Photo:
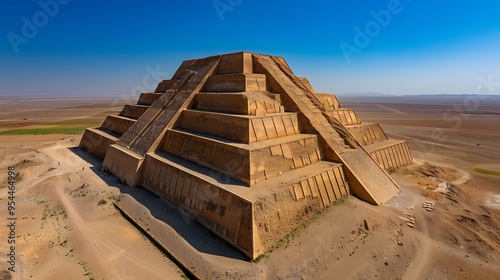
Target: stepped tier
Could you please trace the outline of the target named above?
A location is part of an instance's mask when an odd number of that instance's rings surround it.
[[[363,124],[346,126],[346,127],[356,140],[363,146],[365,146],[385,141],[389,140],[385,133],[383,131],[380,125],[376,124],[366,123],[361,123]]]
[[[184,61],[171,79],[160,82],[154,93],[142,93],[135,105],[125,105],[119,116],[108,116],[101,127],[86,129],[80,144],[81,148],[103,160],[102,170],[109,171],[130,186],[142,186],[168,200],[177,207],[183,209],[216,234],[253,259],[264,253],[291,231],[304,223],[318,211],[351,194],[373,204],[383,204],[398,192],[399,188],[384,169],[390,170],[413,162],[405,141],[390,140],[379,125],[362,123],[353,109],[343,108],[334,95],[316,93],[307,79],[295,76],[283,58],[242,52]]]
[[[327,94],[318,93],[314,94],[316,95],[325,108],[326,109],[332,109],[336,110],[341,108],[340,105],[340,104],[336,96],[335,95]]]
[[[375,160],[382,167],[387,170],[394,169],[407,165],[413,162],[413,158],[406,142],[407,141],[395,140],[386,140],[388,141],[381,142],[374,144],[366,146],[365,149]]]
[[[285,171],[299,168],[319,161],[322,157],[318,144],[317,136],[310,134],[300,134],[285,136],[275,139],[261,141],[251,144],[229,142],[221,138],[178,130],[168,130],[160,149],[171,154],[187,159],[241,181],[250,186],[278,175]],[[238,168],[229,169],[227,165],[238,165]]]
[[[158,99],[163,95],[159,93],[142,93],[139,98],[137,105],[142,105],[149,106],[151,105]]]
[[[232,114],[251,115],[260,115],[272,113],[278,113],[283,111],[279,97],[269,92],[253,92],[231,93],[210,93],[205,92],[199,93],[195,96],[195,101],[192,108],[203,111],[208,111]]]
[[[237,115],[209,112],[204,112],[193,110],[184,110],[177,126],[180,128],[216,136],[243,143],[250,143],[292,135],[300,133],[298,126],[298,120],[297,113],[274,113],[263,115]]]
[[[342,125],[333,118],[328,118],[328,112],[313,93],[306,89],[294,74],[278,60],[269,56],[255,55],[254,69],[268,74],[271,87],[282,93],[282,99],[285,106],[293,111],[297,110],[305,116],[304,125],[309,126],[306,131],[316,133],[325,144],[325,159],[340,162],[345,166],[352,192],[364,200],[374,204],[382,204],[399,192],[399,187],[359,145]],[[343,146],[340,141],[345,141]]]
[[[195,217],[212,231],[254,259],[282,238],[284,232],[289,232],[320,210],[330,205],[339,199],[348,195],[348,185],[341,165],[329,162],[320,161],[307,167],[302,168],[299,172],[289,171],[251,188],[246,188],[245,184],[193,163],[168,154],[160,152],[146,155],[143,186],[160,196],[164,197]]]
[[[127,131],[129,130],[132,125],[136,122],[134,119],[126,118],[128,117],[116,116],[108,116],[105,120],[101,126],[101,128],[118,134],[122,135]]]
[[[354,110],[355,109],[344,108],[341,108],[337,109],[327,109],[325,110],[328,115],[333,117],[339,121],[344,126],[361,124],[361,122]]]
[[[83,150],[89,153],[102,160],[103,160],[108,150],[110,145],[114,144],[119,139],[119,135],[114,134],[110,132],[94,128],[88,128],[84,133],[83,137],[79,147]]]
[[[267,91],[266,80],[265,75],[259,74],[226,74],[224,75],[215,75],[210,77],[207,82],[205,86],[205,91],[212,92],[235,92],[258,91]]]
[[[125,105],[123,109],[120,113],[120,117],[121,116],[133,119],[138,119],[149,107],[150,106],[142,105]]]

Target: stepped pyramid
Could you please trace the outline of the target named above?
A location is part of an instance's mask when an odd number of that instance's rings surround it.
[[[295,76],[284,59],[279,57],[242,52],[184,61],[172,78],[161,82],[154,93],[142,93],[136,105],[126,105],[118,116],[108,116],[101,127],[86,129],[80,144],[81,148],[103,160],[102,169],[110,172],[130,186],[142,186],[163,197],[192,215],[201,223],[251,258],[258,257],[293,229],[302,224],[317,212],[343,197],[352,194],[372,204],[382,204],[399,192],[399,187],[383,169],[395,168],[411,163],[412,158],[405,141],[389,140],[379,125],[361,123],[354,110],[341,107],[334,95],[315,93],[307,79]]]

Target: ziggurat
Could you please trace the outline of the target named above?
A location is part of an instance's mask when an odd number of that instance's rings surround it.
[[[118,116],[108,116],[101,127],[87,129],[80,143],[81,148],[103,160],[102,169],[110,172],[130,186],[142,186],[163,197],[192,215],[202,224],[251,258],[261,255],[289,232],[309,219],[318,211],[351,194],[371,204],[382,204],[399,192],[399,188],[384,169],[397,168],[412,162],[412,157],[405,141],[390,140],[378,124],[362,123],[353,109],[342,108],[334,95],[316,93],[306,78],[296,77],[284,59],[279,57],[241,52],[185,61],[170,80],[161,81],[154,93],[142,93],[136,105],[126,105]]]

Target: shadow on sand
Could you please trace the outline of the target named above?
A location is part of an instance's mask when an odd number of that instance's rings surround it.
[[[178,211],[176,207],[165,199],[142,187],[130,187],[126,185],[122,185],[116,177],[110,174],[106,174],[100,171],[102,163],[99,159],[83,151],[77,147],[73,147],[68,149],[79,157],[89,163],[92,171],[111,187],[118,188],[121,194],[128,194],[143,206],[149,210],[154,218],[167,224],[186,240],[193,248],[201,253],[225,257],[233,259],[248,261],[248,257],[217,236],[198,222],[190,215],[184,212]]]

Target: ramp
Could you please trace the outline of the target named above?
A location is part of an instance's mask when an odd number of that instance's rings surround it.
[[[321,101],[310,92],[306,86],[301,86],[300,79],[293,74],[288,68],[279,61],[270,56],[260,55],[254,55],[256,63],[259,69],[272,78],[273,86],[278,88],[278,89],[288,102],[293,103],[287,108],[296,108],[297,111],[302,113],[311,127],[308,129],[314,129],[325,143],[325,147],[328,151],[326,154],[327,159],[343,163],[350,183],[350,187],[354,194],[364,200],[373,204],[382,204],[399,192],[399,187],[390,177],[357,142],[345,134],[345,129],[339,132],[338,123],[331,123],[332,119],[327,119],[323,114],[325,110]]]

